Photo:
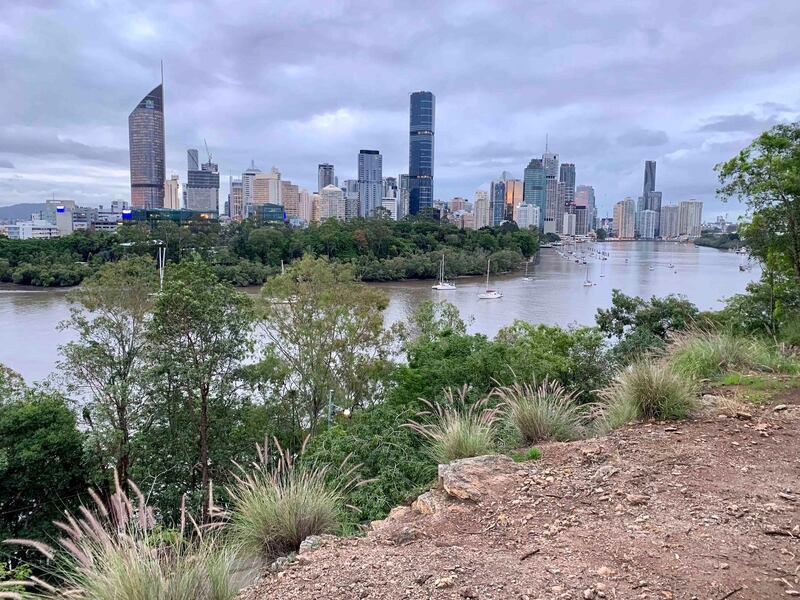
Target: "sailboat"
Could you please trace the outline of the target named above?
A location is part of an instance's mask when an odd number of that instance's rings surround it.
[[[499,299],[503,297],[503,293],[500,291],[495,289],[489,288],[490,260],[487,261],[486,286],[485,291],[479,294],[479,299]]]
[[[746,255],[742,253],[739,253],[740,257],[739,267],[739,271],[744,272],[746,271],[746,266],[745,257]]]
[[[586,274],[586,278],[583,284],[584,287],[590,287],[594,285],[595,284],[591,282],[589,278],[589,265],[587,264]]]
[[[525,266],[525,274],[523,278],[523,281],[531,281],[532,279],[528,274],[528,270],[529,262],[531,261],[526,261]]]
[[[451,282],[445,280],[445,267],[444,263],[445,257],[443,253],[440,265],[439,279],[436,284],[432,285],[432,289],[440,291],[447,291],[456,289],[456,285]]]

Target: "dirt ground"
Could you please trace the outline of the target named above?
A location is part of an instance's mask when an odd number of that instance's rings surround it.
[[[780,392],[760,408],[748,407],[737,416],[721,417],[716,409],[692,421],[630,426],[601,438],[579,442],[541,444],[541,460],[500,465],[481,479],[481,497],[479,501],[459,500],[438,489],[413,507],[400,507],[365,537],[348,539],[326,538],[318,549],[300,553],[299,560],[280,573],[265,575],[259,584],[243,592],[241,600],[304,599],[578,599],[615,598],[744,600],[800,597],[800,390]]]

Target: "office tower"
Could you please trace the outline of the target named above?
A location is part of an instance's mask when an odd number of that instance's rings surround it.
[[[299,217],[299,187],[287,180],[281,180],[280,185],[281,193],[280,191],[281,203],[284,207],[287,218],[295,217]]]
[[[197,149],[187,149],[187,169],[190,170],[197,171],[201,170],[199,160],[199,154]]]
[[[251,165],[242,175],[243,204],[244,208],[243,214],[247,215],[247,207],[253,204],[253,182],[256,175],[262,171],[255,167],[254,161],[251,161]]]
[[[161,208],[164,204],[164,187],[166,178],[165,157],[165,144],[163,90],[163,84],[155,88],[141,100],[129,116],[128,122],[129,126],[130,173],[131,185],[131,203],[134,208]]]
[[[359,151],[358,164],[358,176],[359,214],[362,217],[372,217],[376,207],[381,205],[382,195],[382,156],[378,150],[367,150],[363,149]]]
[[[583,236],[587,235],[589,231],[588,224],[588,215],[589,211],[586,206],[580,206],[576,204],[572,208],[572,213],[575,217],[575,235]]]
[[[410,192],[409,185],[410,178],[408,174],[400,174],[398,181],[398,220],[402,219],[409,214],[410,204]]]
[[[656,179],[656,161],[651,161],[645,161],[643,191],[642,197],[647,199],[649,193],[655,191]]]
[[[209,161],[197,168],[198,157],[197,150],[188,150],[187,155],[188,162],[187,177],[187,183],[185,187],[185,209],[199,211],[219,211],[219,187],[220,183],[218,166],[210,161],[211,157],[209,155]]]
[[[679,235],[685,235],[689,237],[699,237],[701,233],[702,211],[703,203],[695,200],[679,201]]]
[[[595,195],[593,187],[588,185],[580,185],[576,187],[575,202],[576,206],[582,206],[586,207],[586,225],[587,231],[591,231],[595,229],[596,225],[596,206]]]
[[[545,177],[551,177],[556,178],[559,173],[559,158],[557,154],[549,152],[549,135],[546,139],[546,148],[545,152],[542,156],[542,160],[545,171]]]
[[[564,213],[562,220],[562,228],[560,233],[567,236],[575,236],[576,232],[576,215],[571,213]]]
[[[384,177],[382,181],[382,193],[384,198],[398,198],[399,190],[397,182],[397,178],[393,177]]]
[[[545,186],[546,195],[545,212],[543,219],[543,233],[556,233],[556,225],[558,212],[558,183],[555,176],[546,175]]]
[[[318,192],[321,192],[323,188],[329,185],[335,185],[334,166],[327,163],[322,163],[318,165]]]
[[[534,224],[541,230],[543,226],[543,221],[546,205],[546,183],[544,166],[542,159],[532,159],[529,163],[524,172],[524,180],[523,203],[539,207],[540,222]]]
[[[313,208],[312,195],[308,190],[304,189],[299,192],[299,217],[308,223],[312,222]]]
[[[343,190],[331,183],[323,188],[319,194],[319,219],[323,220],[331,218],[335,218],[341,220],[345,220],[345,199]]]
[[[170,178],[165,181],[164,201],[163,208],[170,209],[176,210],[181,208],[181,202],[179,176],[177,174],[173,174]]]
[[[455,212],[466,210],[469,203],[466,199],[459,197],[453,197],[448,203],[448,207],[450,211]]]
[[[562,232],[563,224],[563,218],[565,213],[569,212],[568,205],[566,201],[566,196],[567,184],[559,180],[556,184],[556,193],[555,220],[556,232]]]
[[[242,179],[234,178],[231,176],[229,179],[228,216],[233,220],[242,220],[245,214],[243,198],[243,183]]]
[[[409,214],[416,214],[421,210],[432,207],[434,196],[433,188],[434,164],[435,96],[430,92],[424,90],[410,94],[410,132],[409,155]]]
[[[516,209],[516,223],[520,229],[526,229],[532,227],[539,227],[539,215],[540,211],[538,207],[532,204],[522,203]]]
[[[679,206],[675,205],[665,205],[661,207],[659,222],[659,231],[657,235],[664,239],[668,239],[677,238],[679,235]]]
[[[662,192],[658,191],[652,191],[647,194],[645,205],[645,210],[651,210],[657,213],[657,217],[660,216],[662,200]],[[660,234],[660,218],[657,218],[655,228],[655,234],[658,238]]]
[[[564,190],[563,197],[565,205],[570,205],[574,203],[576,186],[575,185],[576,180],[575,169],[575,165],[571,163],[563,163],[560,165],[559,176],[559,182],[564,184]]]
[[[388,212],[388,217],[392,220],[397,220],[397,199],[393,197],[386,197],[382,199],[382,208]]]
[[[634,239],[635,235],[636,205],[635,201],[631,197],[626,197],[625,199],[615,204],[614,211],[614,223],[618,238],[623,239]]]
[[[492,181],[490,187],[489,198],[491,218],[491,225],[499,225],[505,218],[505,198],[506,182],[501,180],[502,181]]]
[[[343,189],[345,201],[345,219],[349,221],[359,216],[359,205],[358,182],[357,180],[345,180],[344,183]]]
[[[507,179],[504,181],[505,185],[505,195],[504,220],[511,221],[515,220],[514,213],[516,207],[522,203],[524,194],[523,191],[523,181],[516,179]]]
[[[252,185],[252,199],[251,204],[255,205],[268,203],[277,204],[282,204],[280,192],[281,192],[281,176],[280,171],[274,167],[267,173],[258,172],[253,176]]]
[[[489,200],[489,195],[486,191],[480,190],[476,190],[474,194],[473,211],[475,216],[474,221],[474,225],[475,229],[480,229],[484,227],[491,226],[493,221],[491,212],[491,208]]]

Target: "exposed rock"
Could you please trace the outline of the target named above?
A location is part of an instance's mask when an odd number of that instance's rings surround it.
[[[491,495],[493,487],[504,487],[510,483],[512,474],[516,471],[516,465],[509,457],[502,455],[488,455],[478,457],[456,460],[448,464],[440,465],[438,469],[439,481],[443,488],[449,495],[462,500],[480,501],[484,496]]]
[[[441,578],[437,578],[434,583],[434,588],[440,589],[452,587],[455,583],[457,576],[455,575],[451,575]]]
[[[424,493],[417,498],[412,504],[412,510],[424,515],[436,515],[441,513],[444,509],[447,502],[447,498],[441,490],[435,489]]]
[[[774,412],[778,412],[786,410],[788,408],[786,404],[777,404],[773,409]]]
[[[632,493],[626,495],[626,500],[630,505],[634,506],[646,504],[650,498],[647,494],[638,494]]]

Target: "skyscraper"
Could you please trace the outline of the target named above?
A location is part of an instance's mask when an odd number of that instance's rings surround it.
[[[524,180],[523,203],[538,207],[539,211],[539,222],[535,224],[541,231],[546,205],[546,186],[545,173],[542,159],[532,159],[529,163],[524,172]]]
[[[679,234],[679,216],[680,218],[679,206],[675,205],[664,205],[661,209],[659,223],[659,231],[658,235],[664,239],[678,238]]]
[[[367,150],[363,149],[359,151],[358,164],[358,177],[359,215],[362,217],[370,217],[374,216],[374,211],[377,206],[381,206],[382,198],[382,156],[378,150]]]
[[[177,174],[173,174],[169,179],[165,181],[165,191],[163,207],[169,209],[181,209],[180,188],[179,177]]]
[[[575,201],[576,207],[581,206],[586,206],[586,226],[587,232],[595,229],[596,225],[596,205],[594,189],[592,186],[586,185],[580,185],[576,187]]]
[[[625,199],[615,204],[614,211],[614,221],[617,237],[621,239],[634,239],[635,235],[636,205],[635,201],[631,197],[626,197]]]
[[[281,203],[284,207],[285,212],[287,217],[299,217],[300,215],[299,209],[300,195],[299,186],[298,186],[287,180],[281,180],[280,184],[281,192]]]
[[[141,100],[129,116],[128,122],[129,126],[130,172],[131,184],[131,205],[135,208],[163,208],[166,175],[163,88],[163,84],[155,88]]]
[[[359,205],[358,180],[345,180],[342,188],[344,193],[345,203],[345,220],[351,220],[359,216]]]
[[[211,162],[210,157],[208,162],[201,165],[199,170],[197,166],[198,158],[197,150],[192,149],[187,152],[187,183],[185,187],[185,208],[190,210],[203,211],[219,211],[219,192],[220,182],[217,164]]]
[[[326,186],[335,184],[334,167],[333,165],[326,163],[322,163],[318,165],[318,192],[321,192]]]
[[[542,157],[546,177],[557,177],[559,173],[559,158],[557,154],[549,152],[549,136],[546,140],[546,150]]]
[[[435,96],[429,91],[420,91],[410,94],[410,133],[409,156],[409,214],[417,214],[420,210],[433,207],[434,147],[435,107]]]
[[[506,181],[502,180],[498,181],[492,181],[490,187],[489,201],[490,207],[491,221],[490,225],[499,225],[505,218],[505,207],[506,185]]]
[[[238,220],[242,220],[244,216],[243,191],[243,183],[241,179],[236,179],[231,176],[229,179],[228,211],[228,215],[231,219]]]
[[[523,202],[523,181],[516,179],[505,179],[505,197],[504,220],[511,221],[515,220],[515,208]]]
[[[575,195],[575,184],[576,180],[575,165],[571,163],[561,163],[559,171],[559,181],[564,184],[564,199],[565,205],[574,203]]]
[[[656,179],[656,161],[649,161],[645,161],[644,176],[643,191],[642,198],[647,199],[649,192],[655,191]]]
[[[543,219],[543,233],[556,233],[557,229],[557,217],[559,213],[558,206],[558,183],[555,176],[546,175],[545,182],[546,188],[546,198],[545,213]]]
[[[251,205],[265,204],[269,203],[274,204],[282,204],[281,193],[281,172],[274,166],[269,173],[264,173],[259,172],[253,177],[252,184],[252,200]]]
[[[700,237],[701,231],[702,213],[703,203],[697,200],[679,201],[679,221],[678,225],[679,231],[679,235],[686,235],[689,237]]]
[[[491,226],[493,223],[488,193],[482,190],[475,191],[473,207],[474,215],[474,225],[475,229],[480,229],[484,227]]]
[[[319,212],[319,216],[320,220],[335,218],[341,220],[345,219],[346,206],[344,194],[342,189],[332,184],[330,184],[320,191]]]
[[[256,175],[261,173],[260,169],[256,168],[254,163],[251,159],[251,166],[242,174],[243,206],[243,215],[248,215],[248,207],[254,203],[253,194],[253,182]]]

